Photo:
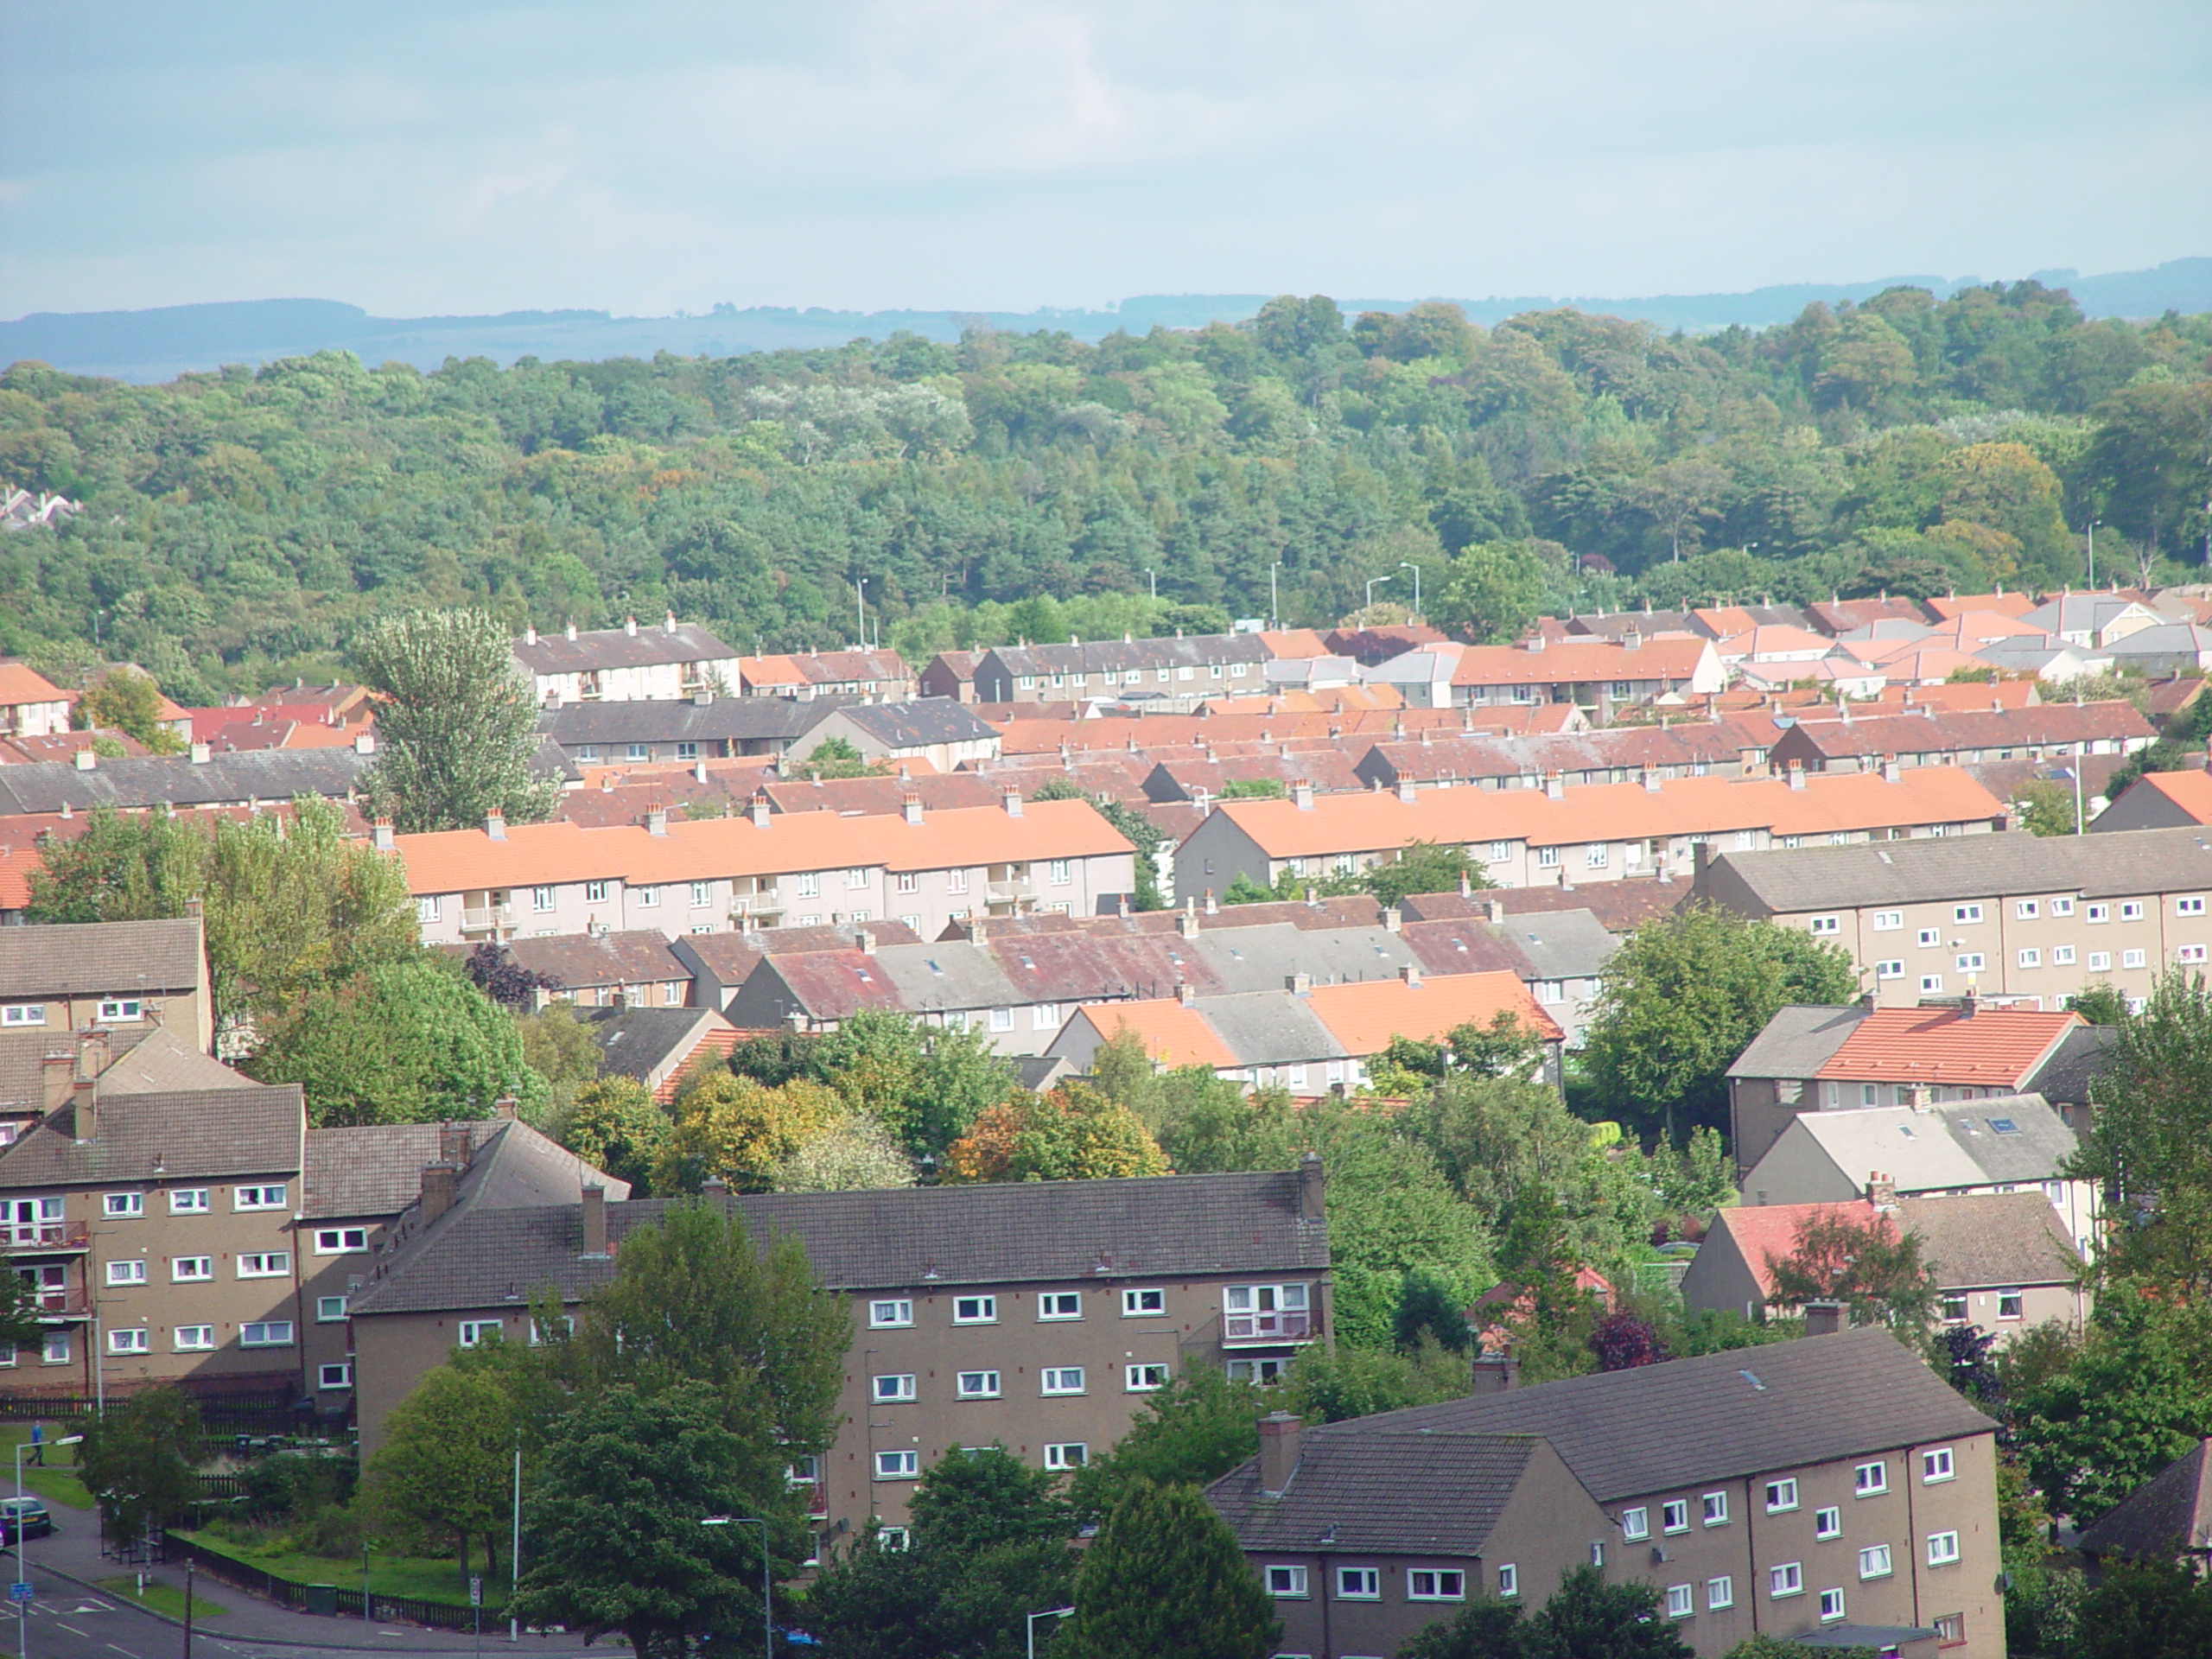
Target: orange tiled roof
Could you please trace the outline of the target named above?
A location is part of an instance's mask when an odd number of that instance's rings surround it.
[[[69,694],[24,664],[7,661],[0,664],[0,706],[70,702]]]
[[[41,858],[34,851],[0,849],[0,911],[20,911],[30,903],[30,876],[43,867]]]
[[[2212,772],[2198,769],[2180,772],[2144,773],[2136,787],[2152,789],[2164,796],[2200,823],[2212,823]]]
[[[1634,649],[1608,640],[1569,639],[1534,652],[1514,646],[1469,646],[1462,648],[1450,682],[1455,686],[1573,682],[1640,681],[1663,678],[1688,679],[1711,649],[1710,642],[1685,633],[1649,636]]]
[[[1498,971],[1423,977],[1417,985],[1398,979],[1346,982],[1313,987],[1307,999],[1312,1011],[1350,1054],[1362,1057],[1381,1052],[1395,1037],[1434,1041],[1459,1025],[1471,1022],[1486,1027],[1501,1011],[1512,1013],[1522,1025],[1547,1041],[1564,1040],[1563,1030],[1533,999],[1516,973]]]
[[[1878,1008],[1865,1017],[1815,1075],[1819,1078],[1982,1086],[2017,1091],[2080,1017],[2072,1013],[1984,1007],[1970,1017],[1956,1007]]]
[[[1086,1005],[1077,1010],[1103,1036],[1109,1039],[1124,1029],[1135,1033],[1143,1043],[1146,1053],[1158,1064],[1171,1067],[1200,1065],[1217,1069],[1236,1068],[1241,1061],[1198,1010],[1172,998]]]
[[[1987,611],[2011,617],[2020,616],[2035,608],[2036,601],[2025,594],[2016,592],[1961,595],[1953,594],[1931,598],[1923,602],[1927,610],[1939,620],[1950,620],[1974,611]]]

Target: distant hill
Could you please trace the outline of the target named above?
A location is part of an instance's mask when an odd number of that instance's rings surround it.
[[[232,363],[252,365],[327,348],[348,349],[372,364],[397,359],[429,370],[450,357],[486,356],[505,365],[522,357],[592,360],[667,352],[690,356],[835,346],[860,335],[877,340],[901,328],[945,341],[977,322],[1018,332],[1058,328],[1090,342],[1121,329],[1141,334],[1157,326],[1182,329],[1250,317],[1268,297],[1262,295],[1137,296],[1108,309],[1043,309],[1028,313],[873,312],[719,306],[706,315],[635,319],[594,310],[531,311],[480,316],[378,319],[357,306],[327,300],[282,299],[189,305],[138,311],[34,315],[0,324],[0,364],[35,359],[73,372],[149,384]],[[1812,301],[1862,300],[1898,283],[1926,287],[1944,296],[1981,280],[1913,275],[1854,283],[1774,285],[1745,292],[1627,298],[1519,296],[1457,301],[1472,320],[1489,324],[1527,310],[1565,304],[1692,332],[1788,322]],[[2082,277],[2070,269],[2033,273],[2045,285],[2067,288],[2089,315],[2133,317],[2212,311],[2212,257],[2186,257],[2145,270]],[[1404,311],[1413,301],[1349,298],[1344,309]]]

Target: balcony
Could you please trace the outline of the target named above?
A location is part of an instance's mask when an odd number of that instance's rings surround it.
[[[1024,879],[1013,880],[993,880],[986,884],[987,901],[993,904],[1017,904],[1033,899],[1034,896],[1033,884],[1029,880]]]
[[[742,893],[733,895],[729,914],[732,920],[741,922],[750,921],[765,925],[775,925],[787,909],[785,902],[776,892],[747,894]]]
[[[464,907],[461,915],[461,930],[464,933],[489,931],[512,926],[515,919],[514,907],[510,901],[480,906]]]
[[[66,1323],[87,1319],[92,1311],[87,1296],[82,1290],[74,1288],[34,1288],[29,1300],[41,1322],[50,1324]]]
[[[1224,1315],[1223,1325],[1224,1344],[1294,1343],[1312,1340],[1313,1334],[1310,1313],[1303,1309],[1254,1313],[1234,1313]]]
[[[89,1249],[89,1223],[84,1222],[54,1221],[0,1224],[0,1244],[12,1254],[52,1254],[81,1252]]]

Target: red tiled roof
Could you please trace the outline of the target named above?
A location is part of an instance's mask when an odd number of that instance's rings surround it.
[[[1503,685],[1545,683],[1633,681],[1691,678],[1711,650],[1710,642],[1690,635],[1651,636],[1634,648],[1605,640],[1576,637],[1532,652],[1517,646],[1469,646],[1463,649],[1450,677],[1452,686]]]
[[[1853,1201],[1735,1206],[1719,1210],[1700,1249],[1713,1249],[1718,1233],[1727,1234],[1766,1300],[1773,1300],[1774,1285],[1768,1258],[1784,1262],[1796,1251],[1799,1232],[1807,1221],[1834,1214],[1861,1224],[1883,1213],[1864,1198]]]
[[[43,868],[42,861],[35,852],[0,848],[0,911],[21,911],[30,903],[30,876]]]
[[[2017,1091],[2080,1017],[2070,1012],[2046,1012],[2012,1008],[1981,1008],[1970,1017],[1956,1007],[1878,1008],[1863,1019],[1815,1076],[1825,1079],[1974,1085]]]
[[[2199,823],[2212,823],[2212,773],[2200,768],[2179,772],[2144,773],[2134,788],[2147,788],[2164,796]]]
[[[2018,617],[2037,607],[2035,600],[2018,591],[1986,594],[1933,597],[1924,601],[1926,610],[1940,620],[1954,619],[1975,611],[1993,612],[2004,616]]]
[[[27,665],[18,662],[0,662],[0,706],[7,706],[70,702],[69,694]]]
[[[1220,1070],[1238,1067],[1238,1057],[1219,1037],[1200,1013],[1175,998],[1085,1006],[1077,1010],[1103,1037],[1109,1039],[1125,1029],[1137,1033],[1147,1055],[1157,1063],[1172,1068],[1196,1065]]]
[[[1487,1027],[1500,1012],[1511,1013],[1522,1026],[1545,1041],[1563,1041],[1564,1031],[1535,1001],[1516,973],[1509,971],[1423,976],[1417,984],[1397,979],[1345,982],[1313,987],[1307,997],[1311,1010],[1350,1054],[1362,1057],[1381,1052],[1395,1037],[1433,1041],[1463,1023]]]

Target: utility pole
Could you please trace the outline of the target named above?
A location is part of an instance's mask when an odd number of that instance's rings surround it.
[[[1413,616],[1417,619],[1421,611],[1421,570],[1418,565],[1411,562],[1400,561],[1400,568],[1411,570],[1414,574],[1414,598]]]
[[[2088,519],[2086,526],[2087,545],[2087,586],[2093,590],[2094,587],[2094,531],[2100,521],[2092,517]]]
[[[865,578],[856,579],[856,649],[865,651],[868,647],[868,632],[865,611]]]
[[[1281,568],[1281,562],[1278,560],[1272,564],[1270,573],[1270,597],[1269,617],[1271,628],[1279,630],[1281,626],[1277,587],[1279,573]]]

